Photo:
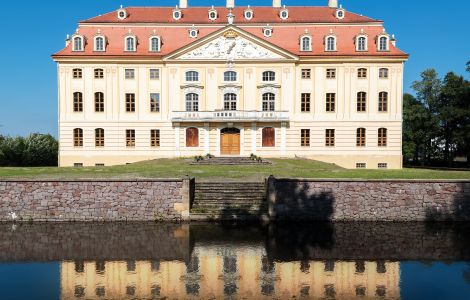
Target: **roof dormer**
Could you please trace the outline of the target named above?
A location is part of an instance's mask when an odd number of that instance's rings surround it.
[[[244,17],[246,20],[250,20],[252,19],[254,15],[253,11],[248,4],[247,10],[246,8],[244,11]]]
[[[213,21],[217,19],[218,15],[217,11],[214,7],[213,5],[210,10],[209,8],[208,14],[208,18]]]
[[[192,38],[197,38],[199,30],[194,26],[196,25],[192,25],[192,26],[189,30],[189,37]]]
[[[339,20],[340,20],[344,19],[345,15],[345,8],[344,10],[340,4],[340,6],[337,10],[336,8],[335,17]]]
[[[124,9],[122,5],[121,5],[120,9],[117,10],[117,17],[119,20],[123,20],[127,18],[128,14],[126,10]]]
[[[263,35],[266,37],[271,37],[272,35],[273,28],[268,24],[264,27],[263,28]]]
[[[173,19],[176,20],[180,20],[182,16],[182,13],[179,7],[177,5],[174,10],[173,8],[172,15]]]
[[[280,11],[279,15],[282,20],[287,20],[289,16],[289,14],[288,10],[285,5],[284,5],[282,9]]]

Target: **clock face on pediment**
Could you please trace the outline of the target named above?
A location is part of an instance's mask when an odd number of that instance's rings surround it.
[[[228,30],[213,39],[206,42],[190,50],[179,55],[174,59],[181,60],[224,60],[228,61],[243,60],[280,60],[290,58],[280,54],[270,49],[268,45],[263,45],[262,42],[258,43],[239,34],[233,30]]]

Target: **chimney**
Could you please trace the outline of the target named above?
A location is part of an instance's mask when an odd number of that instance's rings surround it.
[[[226,8],[234,8],[235,6],[235,0],[227,0],[226,3]]]
[[[273,7],[275,8],[279,8],[283,5],[281,5],[281,0],[273,0]]]
[[[392,44],[395,48],[396,46],[396,39],[394,34],[392,34],[391,41]]]
[[[328,7],[333,8],[338,8],[338,0],[329,0],[328,3]]]
[[[67,47],[70,43],[70,35],[68,34],[67,33],[65,43],[65,47]]]
[[[179,8],[182,8],[183,9],[188,7],[188,0],[180,0],[179,3]]]

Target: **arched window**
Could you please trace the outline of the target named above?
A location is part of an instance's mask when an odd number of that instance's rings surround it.
[[[389,50],[389,46],[388,37],[386,36],[380,36],[378,40],[378,50],[381,51],[387,51]]]
[[[389,76],[389,69],[385,68],[380,68],[379,71],[379,78],[382,79],[387,79]]]
[[[364,128],[359,128],[357,129],[356,142],[356,146],[361,147],[367,146],[366,145],[366,129]]]
[[[199,95],[194,93],[189,93],[187,94],[186,95],[186,111],[198,111],[199,109]]]
[[[102,36],[96,36],[95,39],[94,47],[94,51],[100,52],[105,51],[105,38]]]
[[[265,111],[274,111],[275,109],[275,94],[271,93],[264,93],[262,96],[262,110]]]
[[[378,111],[381,112],[387,112],[388,108],[388,93],[386,92],[380,92],[379,94]]]
[[[365,112],[366,110],[367,96],[366,92],[358,92],[357,95],[357,111],[360,112]]]
[[[196,71],[187,71],[185,74],[186,81],[189,82],[195,82],[199,81],[199,73]]]
[[[73,143],[74,147],[83,147],[83,129],[79,128],[75,128],[74,130],[73,128]]]
[[[367,38],[364,36],[359,36],[356,40],[356,50],[359,51],[367,51]]]
[[[275,81],[275,72],[271,71],[264,71],[262,74],[262,81],[266,81],[264,82],[271,81]]]
[[[312,50],[311,43],[311,37],[307,36],[303,36],[301,39],[301,51],[310,51]]]
[[[104,93],[100,92],[96,92],[95,95],[95,112],[104,112]]]
[[[83,112],[83,94],[80,92],[74,92],[73,95],[73,111],[76,112]]]
[[[264,127],[262,131],[262,147],[275,147],[275,129],[272,127]]]
[[[237,102],[237,95],[233,93],[228,93],[224,95],[224,110],[232,110],[232,111],[236,110]]]
[[[132,52],[136,51],[136,38],[132,36],[129,36],[125,38],[125,51]]]
[[[237,81],[237,73],[234,71],[228,71],[224,72],[224,81],[227,82],[233,82]]]
[[[191,127],[186,129],[186,147],[198,147],[199,145],[199,132],[197,128]]]
[[[160,52],[160,38],[155,36],[150,38],[150,44],[149,42],[150,48],[149,50],[152,52]]]
[[[74,37],[73,38],[73,51],[83,51],[84,49],[84,40],[82,36],[76,36]]]
[[[387,129],[385,128],[379,128],[378,131],[378,146],[381,147],[386,147],[387,145]]]
[[[328,36],[326,39],[326,51],[336,51],[336,37],[332,36]]]
[[[367,69],[365,68],[359,68],[358,71],[357,76],[362,79],[367,78]]]
[[[95,147],[104,147],[104,129],[102,128],[96,128],[95,131]]]

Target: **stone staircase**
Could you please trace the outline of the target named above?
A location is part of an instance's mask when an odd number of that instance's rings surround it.
[[[191,209],[191,220],[198,220],[202,221],[206,220],[258,220],[267,218],[268,212],[268,207],[266,199],[266,186],[264,182],[196,182],[195,186],[194,199]]]
[[[266,161],[258,161],[254,160],[249,157],[214,157],[210,158],[203,158],[205,159],[198,162],[196,162],[190,163],[193,165],[251,165],[270,164],[270,162]]]

